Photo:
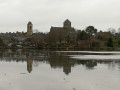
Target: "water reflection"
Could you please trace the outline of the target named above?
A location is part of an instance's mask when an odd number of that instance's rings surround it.
[[[118,65],[120,69],[120,63],[119,61],[103,60],[79,60],[70,58],[66,55],[74,55],[72,54],[79,55],[86,55],[86,53],[80,53],[82,52],[78,53],[79,52],[74,53],[58,52],[50,52],[44,51],[28,50],[18,50],[14,51],[10,50],[3,50],[5,51],[0,51],[0,59],[2,63],[2,61],[11,62],[26,62],[27,66],[26,64],[27,70],[30,74],[31,73],[33,69],[31,68],[36,67],[38,67],[40,63],[45,63],[50,65],[52,69],[53,68],[62,68],[64,73],[67,75],[69,75],[70,72],[71,74],[71,68],[77,65],[81,65],[86,67],[88,69],[94,69],[94,67],[95,67],[99,64],[106,64],[110,66],[110,67],[114,67],[114,65]],[[103,53],[102,54],[103,56]]]
[[[27,70],[30,74],[32,70],[32,66],[33,60],[29,59],[27,61]]]

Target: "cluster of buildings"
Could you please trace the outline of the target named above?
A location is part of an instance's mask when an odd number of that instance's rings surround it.
[[[27,32],[26,33],[22,32],[18,32],[18,31],[15,33],[8,32],[10,33],[6,32],[8,33],[0,33],[0,38],[2,39],[6,46],[10,46],[9,47],[13,45],[11,44],[15,44],[19,47],[22,47],[23,42],[25,44],[27,39],[31,37],[32,37],[33,33],[33,24],[30,22],[28,22],[27,27]]]
[[[29,43],[33,37],[34,37],[38,36],[36,40],[37,41],[39,39],[40,35],[42,35],[41,37],[42,39],[49,38],[48,36],[47,38],[47,35],[43,37],[43,34],[40,34],[39,35],[35,33],[33,33],[33,26],[32,22],[29,21],[27,25],[27,32],[23,33],[25,32],[18,32],[18,31],[15,33],[10,33],[12,32],[6,33],[0,33],[0,36],[4,43],[8,46],[13,46],[11,45],[15,43],[18,47],[22,47],[28,44],[30,45]],[[53,27],[53,25],[50,29],[50,30],[49,34],[53,36],[54,37],[53,39],[65,38],[67,37],[65,36],[69,34],[70,36],[71,38],[72,36],[71,40],[72,38],[74,42],[74,38],[78,37],[77,36],[77,33],[76,33],[74,28],[71,26],[71,23],[68,19],[63,22],[63,27]],[[51,37],[50,39],[52,40]],[[62,41],[64,41],[63,39]]]
[[[2,39],[6,46],[10,47],[13,46],[13,48],[16,44],[17,47],[24,48],[35,48],[41,46],[41,45],[47,47],[45,46],[53,45],[57,47],[58,46],[62,44],[63,45],[69,45],[67,44],[73,45],[77,44],[78,45],[81,47],[83,46],[84,47],[90,47],[90,44],[94,44],[98,46],[105,46],[107,41],[110,36],[111,38],[111,33],[109,32],[97,32],[96,37],[95,35],[91,35],[89,39],[89,37],[88,33],[84,31],[84,33],[87,33],[83,35],[85,36],[83,37],[87,37],[87,39],[81,40],[76,40],[82,36],[77,37],[79,36],[78,35],[82,32],[81,30],[77,30],[73,27],[72,27],[71,23],[68,19],[63,22],[63,27],[55,27],[51,26],[50,31],[49,33],[44,33],[36,32],[38,33],[33,33],[33,26],[32,22],[29,21],[27,25],[27,32],[23,33],[25,32],[18,32],[14,33],[8,32],[10,33],[0,33],[0,38]],[[115,34],[114,37],[112,34],[113,38],[113,39],[118,38],[119,35]],[[118,46],[118,41],[117,44]]]

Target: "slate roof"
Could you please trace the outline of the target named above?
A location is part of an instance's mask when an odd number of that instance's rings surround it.
[[[29,21],[28,24],[32,24],[33,23]]]

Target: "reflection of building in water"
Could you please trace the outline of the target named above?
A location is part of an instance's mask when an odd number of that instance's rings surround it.
[[[12,61],[21,62],[21,61],[23,62],[27,62],[27,70],[30,74],[31,72],[33,67],[38,67],[40,63],[45,63],[50,64],[51,68],[59,68],[63,69],[63,72],[67,75],[73,71],[70,69],[76,65],[81,65],[86,67],[86,69],[92,69],[99,63],[101,64],[102,63],[111,65],[111,61],[105,61],[101,60],[103,61],[98,60],[100,61],[92,60],[81,60],[69,59],[71,58],[65,56],[69,55],[72,55],[73,53],[62,53],[54,52],[50,53],[49,51],[49,55],[48,57],[48,52],[43,52],[33,51],[35,50],[31,51],[30,50],[26,51],[20,50],[13,51],[3,50],[5,51],[1,51],[0,54],[0,60],[3,61],[8,61],[8,62]],[[79,53],[74,53],[76,55]],[[34,59],[34,63],[33,61]],[[111,67],[113,67],[112,65]]]
[[[71,65],[69,63],[68,65],[64,65],[63,68],[63,72],[68,75],[70,72],[71,74]]]
[[[71,73],[71,67],[74,66],[74,61],[69,60],[67,57],[60,56],[58,55],[54,55],[54,57],[49,57],[49,62],[51,67],[54,68],[63,68],[63,72],[67,75],[70,73]]]
[[[28,59],[27,62],[27,69],[30,74],[32,70],[32,62],[34,62],[30,59]]]

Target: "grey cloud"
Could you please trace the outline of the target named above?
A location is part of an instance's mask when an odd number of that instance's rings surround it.
[[[87,27],[85,26],[92,25],[93,25],[100,30],[105,30],[110,27],[113,27],[118,28],[119,26],[120,20],[119,22],[120,14],[119,10],[120,6],[120,1],[118,0],[1,0],[0,3],[0,16],[1,14],[0,21],[0,32],[9,32],[22,31],[26,31],[26,25],[28,21],[32,21],[34,26],[34,29],[39,29],[39,31],[44,32],[49,31],[50,27],[53,26],[62,26],[62,22],[66,19],[68,18],[72,22],[72,26],[76,27],[74,28],[83,29]]]

